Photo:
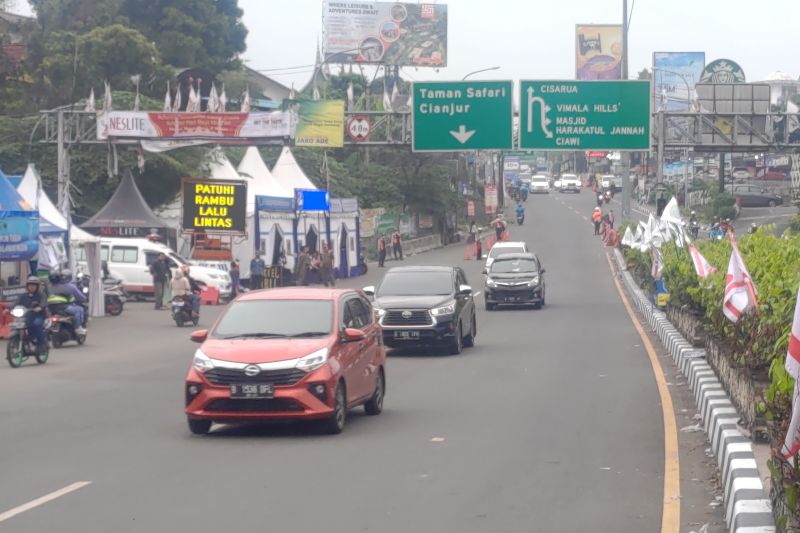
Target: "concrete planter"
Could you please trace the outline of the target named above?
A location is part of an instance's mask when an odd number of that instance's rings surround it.
[[[702,314],[691,309],[669,305],[666,310],[667,315],[670,321],[694,347],[703,347],[705,343],[706,334],[704,326],[704,320]]]

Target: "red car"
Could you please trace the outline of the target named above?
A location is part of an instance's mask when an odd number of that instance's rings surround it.
[[[386,359],[381,330],[369,301],[360,292],[344,289],[281,288],[246,293],[231,303],[210,330],[198,330],[191,335],[192,341],[203,343],[196,352],[185,382],[186,413],[190,431],[195,434],[209,433],[212,422],[240,422],[297,419],[318,421],[327,433],[339,433],[343,430],[348,410],[362,404],[367,414],[376,415],[382,411],[386,384],[385,369]]]

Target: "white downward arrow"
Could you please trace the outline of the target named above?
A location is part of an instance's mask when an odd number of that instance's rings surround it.
[[[466,131],[465,125],[460,125],[458,131],[450,131],[451,135],[462,144],[466,143],[471,137],[475,134],[476,130]]]

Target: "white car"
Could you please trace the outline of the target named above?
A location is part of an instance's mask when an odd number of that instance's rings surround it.
[[[484,274],[488,273],[491,266],[495,259],[501,255],[511,253],[530,253],[526,243],[522,241],[502,241],[494,244],[486,257],[484,272]]]
[[[550,186],[549,181],[547,177],[543,175],[536,175],[532,177],[530,189],[530,193],[542,193],[546,194],[550,192]]]
[[[577,175],[573,174],[563,174],[558,182],[557,189],[561,192],[570,191],[580,193],[581,186],[581,182]]]
[[[600,179],[600,183],[603,188],[612,190],[617,191],[622,190],[621,183],[621,179],[616,177],[615,175],[603,175]]]

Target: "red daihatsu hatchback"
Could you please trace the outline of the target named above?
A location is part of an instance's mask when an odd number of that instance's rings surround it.
[[[370,302],[361,293],[345,289],[280,288],[244,294],[232,302],[210,330],[200,330],[192,334],[192,341],[203,343],[195,353],[185,384],[186,413],[191,433],[207,434],[213,422],[238,422],[295,419],[319,419],[324,430],[331,433],[342,432],[348,409],[363,404],[367,414],[376,415],[382,411],[385,389],[385,354],[380,327],[375,320]]]

